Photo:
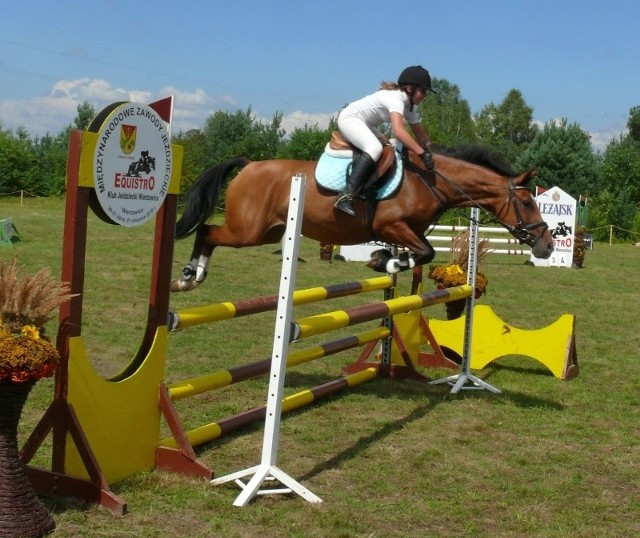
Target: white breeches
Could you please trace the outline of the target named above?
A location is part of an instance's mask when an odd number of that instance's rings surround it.
[[[345,114],[340,114],[337,121],[338,129],[345,138],[354,145],[371,156],[374,161],[378,160],[382,153],[383,147],[375,133],[369,128],[365,122],[356,116]]]

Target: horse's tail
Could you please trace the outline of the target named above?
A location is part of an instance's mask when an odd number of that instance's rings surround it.
[[[194,233],[200,225],[204,224],[214,211],[224,182],[234,168],[246,166],[250,161],[243,157],[228,160],[209,169],[202,173],[190,187],[187,192],[185,197],[183,214],[176,224],[176,239],[182,239]]]

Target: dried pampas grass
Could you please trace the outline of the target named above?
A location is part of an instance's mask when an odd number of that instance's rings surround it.
[[[0,325],[10,333],[26,325],[33,325],[42,331],[45,325],[53,316],[58,307],[72,297],[69,285],[53,278],[49,269],[45,268],[33,274],[25,274],[17,264],[17,257],[10,262],[0,261]]]

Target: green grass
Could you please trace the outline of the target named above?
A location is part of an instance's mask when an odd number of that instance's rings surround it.
[[[279,466],[325,501],[313,506],[294,496],[262,497],[243,509],[231,506],[239,491],[234,485],[211,487],[208,482],[149,470],[110,487],[128,503],[129,513],[119,518],[102,509],[68,500],[45,499],[57,523],[56,537],[158,537],[173,534],[194,537],[377,537],[444,536],[623,537],[640,535],[640,425],[638,364],[640,304],[640,247],[596,244],[581,270],[527,267],[521,257],[491,256],[481,269],[489,278],[488,294],[478,302],[488,304],[511,326],[539,329],[565,312],[576,313],[576,337],[580,377],[561,382],[531,358],[507,357],[475,373],[503,391],[497,395],[479,391],[451,395],[447,387],[377,379],[285,417],[281,429]],[[146,317],[153,226],[125,230],[90,219],[83,334],[96,369],[107,376],[124,368],[138,347]],[[270,356],[274,317],[270,313],[185,330],[171,335],[166,377],[168,382]],[[173,309],[277,293],[281,258],[273,253],[278,245],[243,250],[221,249],[215,254],[208,281],[195,292],[171,296]],[[18,255],[21,264],[34,271],[44,266],[60,272],[64,203],[57,201],[0,199],[0,218],[12,216],[24,240],[0,251],[1,258]],[[188,428],[265,402],[266,382],[262,378],[180,402],[177,407]],[[263,428],[259,424],[197,449],[199,457],[221,476],[260,462]],[[321,262],[317,243],[303,240],[296,288],[342,282],[375,276],[362,263]],[[359,355],[353,351],[296,368],[287,378],[287,393],[329,380]],[[28,400],[20,426],[21,440],[29,434],[52,398],[53,381],[39,381]],[[297,308],[296,317],[381,299],[376,293]],[[176,275],[188,257],[191,243],[178,242],[173,267]],[[37,455],[38,463],[49,466],[49,440]],[[443,305],[428,310],[433,317],[444,317]],[[427,371],[434,378],[449,372]]]

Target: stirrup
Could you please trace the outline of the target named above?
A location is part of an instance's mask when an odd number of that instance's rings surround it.
[[[355,196],[349,193],[340,193],[336,199],[334,203],[334,207],[338,207],[339,204],[345,201],[352,201],[354,197]]]
[[[342,193],[337,199],[334,204],[334,207],[344,214],[353,217],[357,215],[353,207],[353,195],[346,193]]]

